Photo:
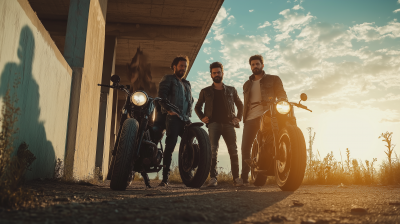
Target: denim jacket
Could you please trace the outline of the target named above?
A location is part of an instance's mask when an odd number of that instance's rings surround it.
[[[281,80],[278,76],[275,75],[265,74],[265,71],[264,74],[260,81],[260,83],[261,97],[263,101],[268,101],[269,98],[276,99],[280,99],[287,100],[287,96],[285,91]],[[253,83],[252,81],[254,78],[254,74],[249,77],[249,80],[246,81],[243,86],[244,96],[244,105],[243,122],[245,122],[249,107],[250,107],[250,96],[251,88]],[[268,110],[268,106],[264,106],[264,110]]]
[[[239,97],[235,88],[234,87],[223,84],[224,92],[225,97],[223,99],[228,112],[228,116],[231,120],[234,118],[242,119],[243,109],[243,104]],[[198,101],[195,106],[195,111],[200,120],[206,116],[211,119],[212,118],[213,106],[214,93],[213,88],[214,84],[201,90]],[[234,103],[237,108],[237,116],[235,113]],[[204,113],[202,111],[202,107],[205,102],[205,106]]]
[[[173,104],[178,107],[182,112],[183,108],[183,97],[186,97],[188,104],[187,114],[182,115],[181,119],[185,121],[189,120],[189,117],[191,117],[191,113],[193,102],[194,101],[191,92],[191,87],[190,82],[185,79],[180,80],[174,75],[165,75],[160,82],[159,85],[158,97],[167,99]],[[183,91],[181,81],[184,85],[186,92]],[[162,107],[162,113],[167,113],[167,111]]]

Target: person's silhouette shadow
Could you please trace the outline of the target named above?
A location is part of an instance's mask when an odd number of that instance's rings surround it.
[[[29,150],[34,154],[36,158],[31,167],[32,172],[27,171],[27,178],[30,179],[42,177],[46,177],[50,178],[54,176],[55,156],[54,149],[52,143],[47,140],[44,122],[39,120],[40,114],[39,97],[40,99],[39,87],[32,74],[32,67],[34,58],[35,42],[33,34],[31,30],[28,26],[24,26],[21,30],[17,54],[19,59],[19,63],[10,62],[5,65],[1,74],[0,85],[0,95],[3,99],[4,106],[4,97],[8,89],[10,90],[10,97],[14,95],[19,99],[15,106],[20,108],[20,113],[15,127],[19,129],[16,135],[16,139],[13,145],[15,151],[23,140],[29,145]],[[16,88],[13,88],[16,79],[19,83]],[[37,60],[41,60],[39,57]]]

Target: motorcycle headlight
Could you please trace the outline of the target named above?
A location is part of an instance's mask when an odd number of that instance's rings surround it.
[[[289,103],[285,101],[281,101],[277,103],[276,107],[277,111],[281,114],[286,114],[290,112],[291,108]]]
[[[140,91],[139,91],[132,94],[131,99],[132,103],[136,105],[137,106],[142,106],[147,102],[147,98],[148,99],[146,94]]]

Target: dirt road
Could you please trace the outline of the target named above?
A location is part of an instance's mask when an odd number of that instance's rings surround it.
[[[306,185],[294,192],[283,192],[276,186],[272,185],[258,188],[253,186],[237,188],[227,184],[214,188],[191,189],[179,184],[173,184],[166,188],[156,188],[149,190],[144,189],[144,183],[136,182],[125,191],[121,192],[111,191],[108,187],[108,182],[96,186],[72,185],[51,181],[34,181],[29,183],[30,187],[36,190],[38,199],[34,208],[18,211],[0,210],[0,223],[148,223],[396,223],[400,223],[400,186],[346,186],[342,187],[334,186],[314,186]],[[156,186],[159,181],[153,181],[152,185]]]

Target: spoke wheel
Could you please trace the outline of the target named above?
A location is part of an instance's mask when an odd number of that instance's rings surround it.
[[[275,178],[279,187],[285,191],[293,191],[297,189],[301,184],[303,180],[306,164],[306,147],[304,137],[301,131],[297,126],[291,125],[287,125],[281,129],[278,135],[277,148],[278,146],[275,164]]]

